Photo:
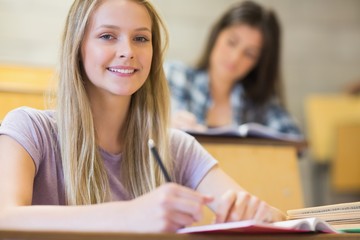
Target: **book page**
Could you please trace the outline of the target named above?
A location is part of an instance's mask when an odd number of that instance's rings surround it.
[[[258,137],[272,139],[287,141],[294,142],[299,142],[304,141],[304,137],[295,134],[283,133],[275,130],[269,127],[256,123],[247,123],[239,126],[239,132],[243,135],[253,137]]]
[[[307,231],[321,232],[334,233],[338,231],[329,224],[324,221],[317,218],[303,218],[305,219],[290,220],[279,222],[271,223],[276,226],[290,227],[290,228],[302,230]]]
[[[310,220],[306,219],[300,219],[298,220],[292,220],[276,222],[272,223],[272,225],[276,226],[289,228],[301,230],[306,231],[315,231],[314,226],[313,227],[314,222]]]
[[[349,203],[345,203],[328,205],[298,209],[289,210],[288,209],[287,214],[290,218],[293,216],[308,216],[328,214],[343,213],[351,213],[360,212],[360,202],[351,202]]]
[[[192,135],[215,136],[221,136],[242,137],[252,137],[268,139],[279,140],[293,142],[304,142],[304,137],[293,134],[282,133],[275,130],[264,125],[257,123],[250,123],[246,123],[239,126],[232,126],[234,125],[209,128],[204,131],[190,130],[184,130],[188,133]]]
[[[267,223],[259,222],[252,220],[215,224],[191,227],[180,229],[177,233],[218,233],[229,232],[234,233],[238,232],[247,233],[289,233],[312,232],[337,233],[338,232],[325,222],[315,218],[311,218],[307,219],[291,220],[286,221],[271,223]]]

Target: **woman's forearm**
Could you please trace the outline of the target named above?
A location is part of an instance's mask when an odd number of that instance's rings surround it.
[[[109,232],[130,230],[130,227],[124,216],[131,210],[125,206],[130,202],[117,202],[115,203],[110,203],[82,206],[25,206],[9,207],[0,211],[0,229],[9,230],[60,231],[85,231],[89,232],[104,231]]]
[[[212,201],[212,198],[188,188],[172,183],[167,183],[148,193],[129,201],[122,201],[82,206],[15,206],[10,204],[5,207],[0,207],[0,230],[13,230],[50,231],[72,231],[95,232],[131,232],[144,233],[175,232],[180,228],[191,225],[195,222],[200,221],[202,217],[202,207]]]

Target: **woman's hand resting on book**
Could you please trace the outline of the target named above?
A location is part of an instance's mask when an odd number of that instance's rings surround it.
[[[221,198],[219,199],[217,208],[215,213],[216,217],[215,222],[218,223],[231,222],[235,221],[248,220],[252,219],[257,221],[270,222],[282,221],[285,220],[285,215],[279,210],[269,205],[255,196],[250,194],[245,191],[234,191],[230,190],[223,194]]]
[[[257,197],[247,192],[233,179],[217,166],[214,166],[208,173],[199,184],[197,188],[198,191],[206,195],[214,196],[214,200],[209,205],[215,214],[216,218],[214,222],[219,223],[247,220],[252,219],[265,222],[272,222],[285,220],[285,215],[279,210],[271,206]]]

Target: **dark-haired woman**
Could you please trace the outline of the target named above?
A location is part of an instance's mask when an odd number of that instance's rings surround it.
[[[300,130],[292,118],[285,109],[282,98],[280,72],[280,27],[275,13],[271,10],[266,9],[253,1],[245,1],[234,5],[226,11],[214,25],[212,29],[203,53],[196,67],[192,68],[179,62],[167,62],[164,67],[168,79],[172,97],[172,126],[178,128],[186,130],[204,130],[208,127],[214,127],[232,125],[236,126],[248,122],[256,122],[283,133],[289,133],[301,136]]]

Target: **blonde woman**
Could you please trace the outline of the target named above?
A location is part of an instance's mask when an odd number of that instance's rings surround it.
[[[282,220],[283,214],[246,192],[218,168],[216,161],[190,136],[182,132],[168,129],[168,91],[162,67],[163,61],[162,55],[163,45],[161,37],[162,22],[151,4],[144,0],[75,0],[69,12],[62,41],[62,50],[59,73],[58,102],[56,111],[47,110],[42,111],[24,107],[10,112],[4,120],[0,129],[0,229],[23,230],[96,231],[122,232],[173,232],[202,219],[202,206],[208,205],[215,211],[218,222],[255,218],[264,221]],[[154,139],[174,183],[166,183],[155,161],[151,158],[147,144],[149,138]]]

